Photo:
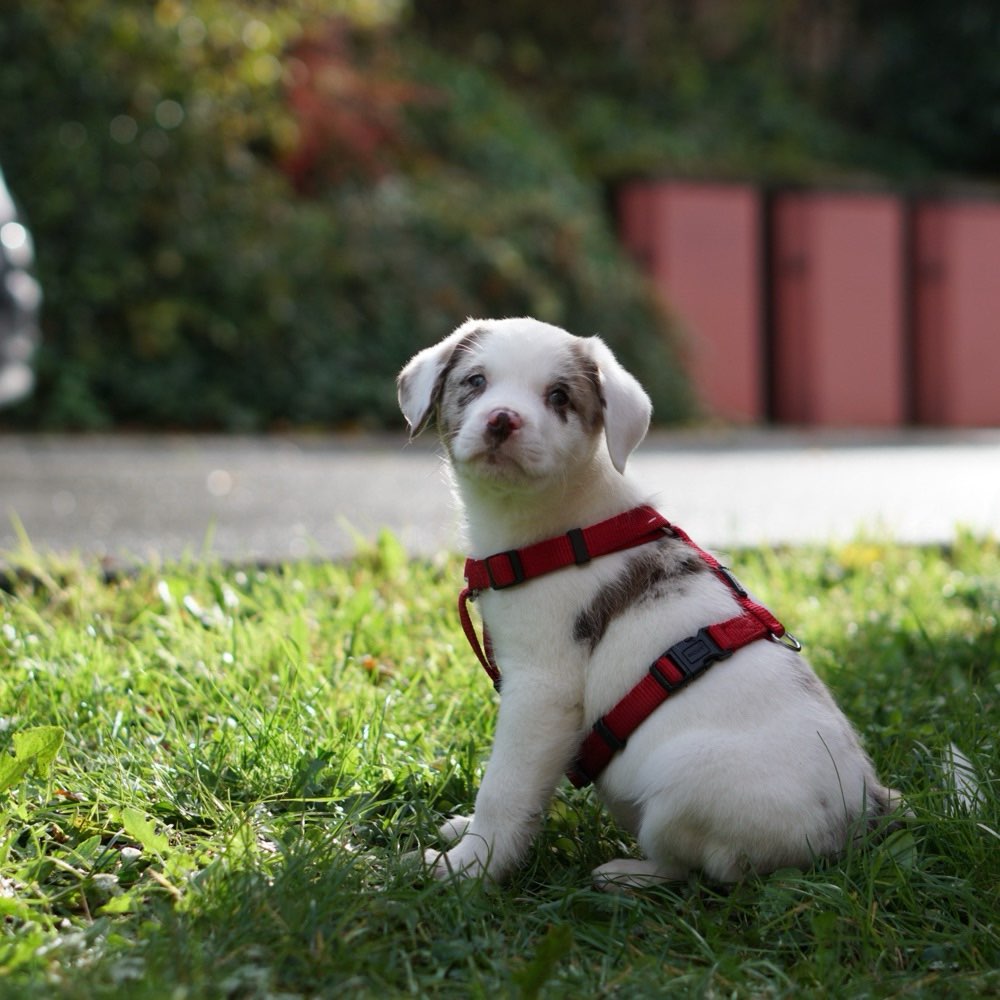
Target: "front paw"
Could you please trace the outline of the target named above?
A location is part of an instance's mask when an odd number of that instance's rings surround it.
[[[445,853],[432,849],[424,851],[424,860],[436,879],[447,879],[455,877],[466,878],[476,878],[486,874],[490,856],[489,846],[483,838],[475,835],[466,835],[457,845]]]
[[[451,817],[440,827],[438,832],[441,839],[448,843],[454,843],[463,837],[471,825],[473,820],[473,816],[463,816],[457,815]]]

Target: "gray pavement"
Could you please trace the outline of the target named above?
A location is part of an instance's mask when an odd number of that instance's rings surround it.
[[[413,554],[461,548],[457,513],[432,440],[409,443],[402,434],[378,436],[201,437],[197,436],[0,436],[0,555],[15,553],[24,543],[41,552],[73,552],[125,560],[167,560],[206,553],[232,561],[275,561],[296,557],[342,557],[389,527]],[[951,434],[914,431],[900,434],[751,432],[653,433],[633,456],[629,470],[647,485],[658,507],[705,546],[723,548],[743,545],[838,541],[873,532],[901,541],[948,542],[960,526],[980,535],[1000,536],[1000,430]]]

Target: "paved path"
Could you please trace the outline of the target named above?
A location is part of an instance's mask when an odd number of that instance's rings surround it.
[[[247,438],[203,437],[41,437],[0,435],[0,554],[18,550],[21,530],[39,551],[71,551],[127,559],[167,559],[207,551],[229,560],[276,560],[306,556],[344,556],[383,527],[394,530],[413,553],[459,548],[457,517],[432,441],[407,444],[403,436],[359,436]],[[937,542],[952,540],[957,525],[1000,537],[1000,430],[961,434],[829,435],[758,432],[726,434],[653,434],[633,457],[630,470],[649,486],[662,510],[704,545],[719,547],[748,544],[842,540],[867,531],[906,541]]]

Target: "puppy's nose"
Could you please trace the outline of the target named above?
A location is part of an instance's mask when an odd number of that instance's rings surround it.
[[[486,420],[486,434],[488,438],[497,443],[503,442],[514,432],[520,429],[523,423],[522,419],[517,412],[503,408],[497,408],[490,412]]]

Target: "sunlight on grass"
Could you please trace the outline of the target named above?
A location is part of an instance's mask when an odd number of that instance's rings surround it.
[[[785,871],[724,891],[700,881],[615,899],[589,889],[590,868],[632,847],[587,794],[562,787],[538,843],[515,881],[502,889],[431,884],[407,854],[431,843],[442,815],[470,807],[492,731],[496,699],[466,645],[453,610],[461,564],[452,558],[412,563],[389,536],[348,564],[305,563],[261,570],[194,561],[106,577],[100,567],[23,552],[8,558],[0,588],[0,997],[302,997],[318,995],[577,996],[995,995],[1000,986],[1000,931],[995,918],[1000,866],[996,731],[1000,726],[1000,547],[962,536],[946,551],[900,547],[866,539],[835,549],[740,552],[731,558],[742,579],[805,640],[811,657],[861,731],[882,775],[904,791],[916,817],[908,828],[810,872]],[[987,783],[972,814],[950,793],[942,766],[953,740]]]

